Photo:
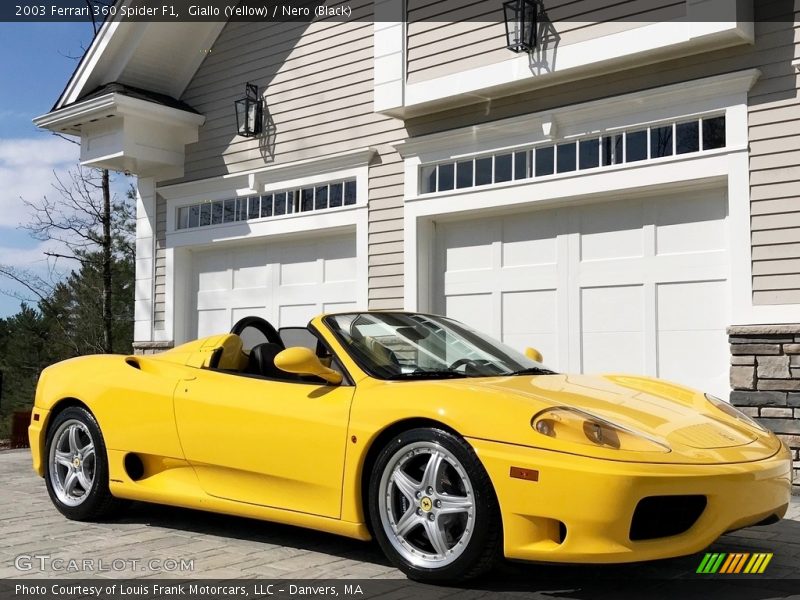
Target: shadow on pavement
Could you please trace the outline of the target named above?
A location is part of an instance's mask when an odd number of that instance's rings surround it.
[[[458,587],[440,587],[408,583],[425,598],[531,597],[585,599],[718,598],[729,600],[758,600],[770,598],[800,598],[800,521],[784,520],[773,525],[747,529],[725,535],[705,551],[710,552],[772,552],[774,557],[763,575],[702,575],[695,572],[705,552],[679,558],[624,565],[567,565],[559,564],[502,562],[487,576]],[[390,565],[376,545],[296,527],[196,511],[134,502],[121,522],[137,523],[228,538],[246,540],[317,552],[384,566]]]

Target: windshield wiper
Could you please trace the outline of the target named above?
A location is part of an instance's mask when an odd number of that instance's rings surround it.
[[[529,367],[529,368],[513,371],[504,375],[512,376],[519,375],[546,375],[557,374],[557,372],[545,368],[539,367]]]
[[[464,378],[468,376],[461,372],[446,370],[421,370],[413,372],[402,373],[392,376],[391,379],[404,379],[427,378]]]

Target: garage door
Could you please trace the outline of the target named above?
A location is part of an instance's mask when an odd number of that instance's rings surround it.
[[[324,311],[350,310],[356,307],[356,245],[354,236],[322,238],[310,242],[255,244],[196,252],[193,257],[193,274],[196,304],[195,332],[198,337],[228,331],[237,320],[248,315],[262,316],[278,327],[305,326],[312,317]]]
[[[609,202],[437,225],[438,265],[434,284],[435,309],[490,333],[517,348],[534,345],[543,352],[547,364],[564,371],[637,373],[658,376],[726,396],[728,391],[728,351],[725,330],[729,314],[727,203],[723,192],[698,193]]]

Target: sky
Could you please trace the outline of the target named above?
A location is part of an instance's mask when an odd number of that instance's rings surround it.
[[[37,130],[30,120],[49,111],[64,88],[85,48],[89,45],[93,36],[92,26],[88,23],[0,23],[0,263],[33,270],[40,274],[48,273],[48,265],[43,253],[44,243],[32,239],[27,231],[20,229],[18,225],[29,221],[29,214],[20,197],[37,202],[44,194],[53,195],[54,172],[63,173],[78,162],[79,147],[49,133]],[[0,319],[19,311],[20,301],[1,292],[0,297]],[[0,276],[0,291],[21,291],[10,280]]]

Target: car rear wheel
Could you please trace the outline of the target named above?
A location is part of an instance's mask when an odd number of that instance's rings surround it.
[[[108,465],[105,445],[99,426],[91,413],[83,407],[69,407],[57,415],[48,432],[46,449],[47,463],[45,474],[46,486],[51,499],[58,510],[67,517],[74,520],[95,520],[111,516],[122,503],[111,495],[108,486]]]
[[[472,578],[489,570],[500,553],[501,527],[497,503],[490,480],[473,450],[463,439],[443,430],[425,428],[407,431],[398,435],[382,450],[375,463],[369,486],[370,518],[374,534],[388,558],[412,579],[443,582]]]

